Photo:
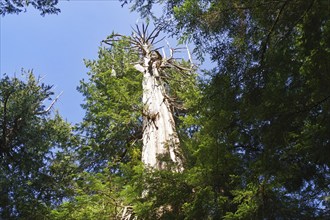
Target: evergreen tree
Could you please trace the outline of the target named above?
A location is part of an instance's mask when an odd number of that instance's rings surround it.
[[[58,114],[51,118],[51,110],[56,99],[50,103],[49,107],[44,106],[50,101],[53,94],[51,87],[42,83],[29,72],[27,75],[27,80],[23,81],[15,77],[11,78],[5,75],[0,81],[0,191],[0,219],[47,219],[51,209],[62,202],[63,198],[70,194],[70,189],[67,188],[70,182],[70,174],[76,171],[73,164],[74,158],[70,157],[70,147],[74,144],[76,139],[72,136],[70,124],[66,123]]]

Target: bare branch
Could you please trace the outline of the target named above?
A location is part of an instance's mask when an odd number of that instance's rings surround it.
[[[174,49],[172,48],[170,48],[170,56],[169,60],[171,60],[173,57],[173,53]]]
[[[160,29],[158,25],[157,28],[156,26],[146,40],[146,41],[150,41],[148,40],[153,39],[154,40],[159,34],[161,30],[161,27]],[[151,41],[151,45],[153,42],[154,41]]]
[[[158,50],[163,48],[163,46],[159,47],[158,47],[152,50],[153,51],[157,51],[158,53]]]
[[[139,72],[143,73],[145,69],[141,64],[135,64],[134,66]]]
[[[153,43],[154,39],[152,40],[151,44],[156,44],[164,40],[166,36],[164,36],[164,37],[157,41]]]
[[[140,29],[138,25],[136,25],[136,29],[139,37],[143,37],[141,33]]]
[[[156,33],[156,34],[152,36],[153,35],[150,36],[152,40],[151,41],[150,43],[153,44],[157,44],[153,42],[155,41],[154,40],[159,36],[161,29],[159,29]],[[165,38],[164,36],[163,40]],[[157,42],[159,42],[158,40]]]
[[[165,60],[166,58],[166,54],[164,48],[165,47],[160,48],[162,49],[163,57]]]
[[[43,80],[47,75],[47,74],[43,76],[39,76],[37,81],[39,84],[42,80],[43,82]]]
[[[262,48],[261,59],[261,64],[263,63],[265,54],[267,49],[268,44],[269,46],[271,35],[273,32],[275,28],[275,27],[279,21],[279,19],[284,10],[284,9],[289,1],[288,0],[284,2],[278,13],[272,26],[268,32],[267,37],[266,35],[266,39]]]
[[[188,46],[186,43],[187,55],[188,53],[188,58],[191,64],[193,65],[193,62],[192,57]]]
[[[39,115],[43,114],[48,113],[57,101],[59,98],[63,93],[63,91],[57,96],[56,97],[46,109],[46,110],[34,113],[37,115]]]
[[[190,72],[193,70],[191,68],[187,68],[179,65],[171,61],[174,59],[170,59],[172,60],[168,60],[167,62],[174,67],[182,71],[186,71]]]
[[[149,25],[148,22],[146,26],[145,27],[143,22],[142,26],[143,32],[143,37],[146,38],[147,34],[147,30]]]

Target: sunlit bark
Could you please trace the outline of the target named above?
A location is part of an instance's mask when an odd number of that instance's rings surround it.
[[[143,60],[143,64],[136,65],[136,69],[143,73],[143,100],[143,138],[142,161],[146,165],[156,169],[164,169],[167,165],[168,159],[175,164],[175,170],[180,172],[183,168],[182,159],[182,155],[179,148],[180,142],[176,131],[175,124],[170,104],[167,99],[165,93],[164,85],[159,75],[160,73],[160,62],[162,62],[161,57],[153,57],[152,45],[145,44],[143,48],[145,53]]]

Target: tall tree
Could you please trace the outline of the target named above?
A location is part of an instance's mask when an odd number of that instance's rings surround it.
[[[85,173],[78,173],[76,177],[77,181],[74,187],[75,195],[52,212],[54,219],[74,219],[84,216],[96,216],[100,219],[111,217],[120,219],[122,212],[132,219],[135,218],[127,204],[134,206],[134,213],[145,219],[155,219],[160,214],[159,210],[164,207],[162,216],[176,216],[184,202],[181,198],[189,197],[189,187],[181,192],[186,186],[182,173],[172,171],[181,169],[181,164],[175,163],[169,155],[154,154],[153,159],[159,164],[150,164],[147,160],[143,160],[146,166],[155,165],[152,172],[141,163],[143,157],[143,132],[147,129],[151,131],[162,124],[157,121],[153,122],[145,113],[147,105],[142,102],[144,89],[143,82],[143,77],[153,77],[154,83],[159,84],[161,95],[166,94],[166,98],[171,100],[167,107],[171,107],[169,111],[175,121],[176,127],[174,128],[181,141],[182,154],[188,156],[184,139],[192,133],[189,125],[183,125],[190,108],[198,96],[199,92],[196,82],[196,75],[183,73],[184,66],[188,69],[192,63],[179,62],[163,57],[161,69],[150,68],[156,64],[159,58],[147,63],[147,68],[143,67],[146,59],[151,59],[156,48],[146,45],[146,49],[150,50],[148,56],[144,60],[143,51],[137,50],[132,44],[133,36],[127,37],[112,34],[107,41],[111,46],[107,48],[103,47],[99,48],[99,58],[94,61],[85,61],[89,70],[89,80],[82,80],[79,89],[85,97],[85,103],[82,107],[86,109],[84,120],[79,127],[83,140],[82,146],[79,151],[80,156],[79,164],[85,169]],[[162,197],[158,196],[162,190],[173,193]],[[164,68],[165,60],[172,63],[166,63],[172,68]],[[141,198],[142,193],[148,188],[148,194]],[[156,43],[156,39],[149,38],[150,42]],[[177,188],[173,184],[174,179],[178,183]],[[139,31],[146,32],[146,26]],[[159,71],[157,76],[151,71]],[[159,30],[155,30],[154,34],[158,35]],[[167,147],[164,143],[159,147]],[[166,208],[174,207],[173,211]],[[94,207],[97,202],[99,208]],[[162,167],[157,165],[164,163]],[[72,209],[77,210],[73,214]],[[148,72],[139,71],[144,69]],[[172,69],[173,65],[178,66]],[[162,172],[157,172],[159,168]],[[181,72],[178,68],[182,68]]]
[[[159,52],[152,47],[154,47],[153,43],[159,34],[160,30],[155,29],[150,35],[147,32],[147,27],[142,26],[141,32],[137,26],[136,36],[133,42],[138,48],[142,54],[142,61],[134,67],[143,74],[142,88],[143,92],[142,102],[143,106],[143,140],[142,159],[143,163],[157,169],[164,169],[166,166],[166,162],[158,157],[168,154],[169,158],[175,165],[177,170],[183,170],[183,156],[180,150],[180,143],[176,129],[174,118],[171,107],[169,97],[167,96],[163,79],[166,77],[162,72],[162,68],[165,68],[168,61],[163,59]]]
[[[177,167],[174,169],[179,171],[183,169],[183,156],[179,146],[180,146],[180,141],[177,133],[173,112],[175,105],[166,90],[167,82],[169,76],[164,71],[165,68],[177,68],[182,71],[184,68],[174,64],[174,59],[171,53],[171,57],[167,59],[162,57],[159,52],[155,49],[153,44],[160,33],[161,29],[156,27],[149,35],[147,26],[142,25],[141,31],[137,25],[133,35],[129,40],[132,47],[137,49],[140,56],[141,61],[134,65],[136,69],[143,74],[142,87],[142,106],[143,126],[142,137],[143,141],[142,158],[143,163],[147,166],[158,169],[163,169],[167,166],[165,160],[160,158],[168,155],[168,159]],[[115,40],[110,38],[107,42]]]
[[[143,26],[141,31],[138,27],[132,37],[124,37],[123,42],[116,38],[124,36],[116,34],[111,35],[105,42],[111,45],[110,50],[100,49],[100,59],[96,62],[87,62],[87,65],[91,67],[93,72],[92,78],[96,80],[88,83],[83,83],[80,89],[88,99],[85,106],[87,110],[86,121],[91,123],[93,117],[99,117],[95,114],[89,114],[89,111],[106,111],[105,116],[109,119],[102,119],[105,124],[104,126],[111,130],[104,130],[105,133],[120,134],[118,141],[115,137],[107,139],[111,141],[117,140],[112,149],[106,157],[114,157],[121,153],[124,158],[127,152],[127,144],[142,137],[143,142],[142,161],[148,166],[160,169],[165,167],[165,161],[161,162],[160,157],[168,155],[170,160],[178,166],[178,170],[182,170],[182,154],[179,149],[179,140],[175,125],[174,114],[183,106],[174,101],[177,97],[171,98],[171,95],[177,95],[185,86],[174,88],[170,88],[171,80],[182,80],[183,83],[192,79],[195,75],[182,72],[191,70],[181,66],[175,61],[173,57],[163,58],[158,51],[154,49],[153,44],[161,29],[154,29],[149,35],[147,32],[147,27]],[[108,106],[100,105],[103,110],[99,109],[95,103],[101,97],[96,97],[101,94],[110,98]],[[181,75],[180,79],[176,78],[170,67],[177,68]],[[93,128],[94,132],[98,132],[99,128],[86,124],[87,129]],[[128,123],[126,126],[122,125],[125,129],[111,124]],[[98,81],[108,78],[108,83]],[[96,91],[103,88],[107,90],[103,92]],[[101,140],[93,141],[96,145]],[[118,40],[122,45],[117,45]],[[90,97],[96,92],[95,97]],[[188,87],[192,83],[187,83]],[[97,122],[95,126],[100,126]],[[89,89],[94,87],[93,91]],[[112,84],[113,88],[109,89]],[[116,111],[117,105],[119,109]]]
[[[50,116],[51,110],[55,100],[46,107],[46,104],[53,94],[51,87],[42,83],[29,72],[26,82],[14,77],[14,79],[4,75],[0,82],[0,174],[0,188],[1,192],[0,207],[0,219],[46,219],[51,209],[62,202],[62,198],[66,196],[69,191],[66,187],[70,181],[69,175],[76,168],[73,164],[73,159],[69,157],[69,146],[74,143],[74,139],[72,135],[70,126],[57,114],[53,117]]]

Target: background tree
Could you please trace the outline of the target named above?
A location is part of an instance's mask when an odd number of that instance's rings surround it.
[[[55,6],[58,4],[58,0],[1,0],[0,3],[0,15],[5,16],[3,15],[9,14],[13,14],[13,13],[17,14],[24,11],[31,5],[35,8],[41,12],[41,15],[50,14],[58,14],[61,10]]]
[[[70,147],[75,142],[75,138],[71,135],[71,127],[57,114],[53,117],[50,116],[52,106],[56,100],[50,103],[50,107],[45,106],[53,94],[51,87],[42,83],[29,72],[26,82],[18,79],[5,76],[0,80],[0,174],[0,187],[1,191],[0,208],[0,218],[5,219],[47,219],[50,209],[61,203],[63,198],[70,193],[69,185],[70,179],[70,174],[75,171],[75,167],[72,163],[74,159],[69,155]]]

